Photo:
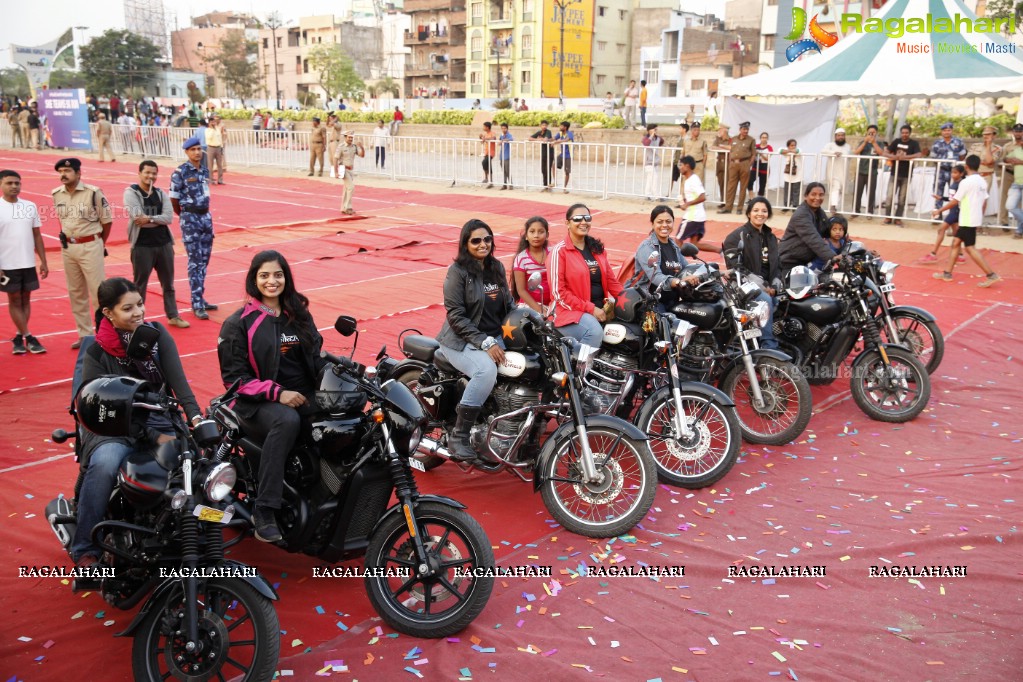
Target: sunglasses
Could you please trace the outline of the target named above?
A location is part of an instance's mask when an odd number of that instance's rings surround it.
[[[578,224],[584,222],[588,223],[592,222],[592,216],[588,214],[584,215],[580,215],[571,217],[570,220]]]
[[[480,245],[482,242],[488,245],[492,244],[493,240],[492,236],[486,236],[484,237],[473,237],[469,239],[469,244],[476,246]]]

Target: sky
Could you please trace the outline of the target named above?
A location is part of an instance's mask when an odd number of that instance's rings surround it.
[[[0,22],[0,68],[11,65],[10,43],[33,46],[55,40],[69,27],[86,26],[85,38],[97,36],[111,28],[124,28],[124,4],[122,0],[87,0],[83,2],[74,2],[67,0],[8,0],[8,5],[13,5],[5,14],[5,21]],[[285,3],[275,0],[179,0],[164,3],[172,29],[188,27],[191,17],[217,10],[243,11],[263,18],[272,11],[279,11],[284,20],[322,14],[345,14],[353,0],[289,0]],[[697,0],[686,4],[690,11],[705,9],[722,16],[724,0]]]

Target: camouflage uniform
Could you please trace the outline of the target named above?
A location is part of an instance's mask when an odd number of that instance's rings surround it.
[[[209,212],[209,171],[205,168],[197,168],[187,161],[177,168],[171,176],[169,197],[178,200],[181,209],[180,218],[181,233],[188,260],[187,269],[191,293],[191,304],[193,311],[204,310],[209,306],[204,296],[204,288],[207,269],[212,250],[214,237],[212,218]]]

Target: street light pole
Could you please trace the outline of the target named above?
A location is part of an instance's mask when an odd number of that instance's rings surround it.
[[[560,36],[559,59],[559,106],[564,107],[564,76],[565,54],[564,42],[565,26],[565,11],[568,6],[582,1],[580,0],[553,0],[555,8],[558,8],[560,16]]]
[[[272,33],[273,63],[274,69],[275,91],[276,110],[281,110],[279,83],[279,77],[277,60],[276,39],[276,30],[282,27],[280,16],[275,12],[268,15],[266,23],[270,28]]]

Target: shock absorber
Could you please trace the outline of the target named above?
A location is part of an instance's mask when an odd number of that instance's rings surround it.
[[[403,458],[399,456],[393,456],[389,458],[388,465],[392,480],[394,484],[396,498],[400,500],[407,497],[416,498],[419,494],[415,480],[411,472],[411,468],[407,461]]]
[[[185,564],[196,561],[200,558],[199,551],[199,537],[198,518],[190,514],[182,514],[180,519],[181,525],[181,537],[182,559]]]
[[[207,524],[205,536],[206,544],[205,560],[216,564],[224,559],[224,548],[223,527],[219,524],[212,523]]]
[[[221,441],[213,457],[214,463],[219,463],[227,459],[233,446],[234,438],[233,439],[234,433],[232,432],[226,435]]]

